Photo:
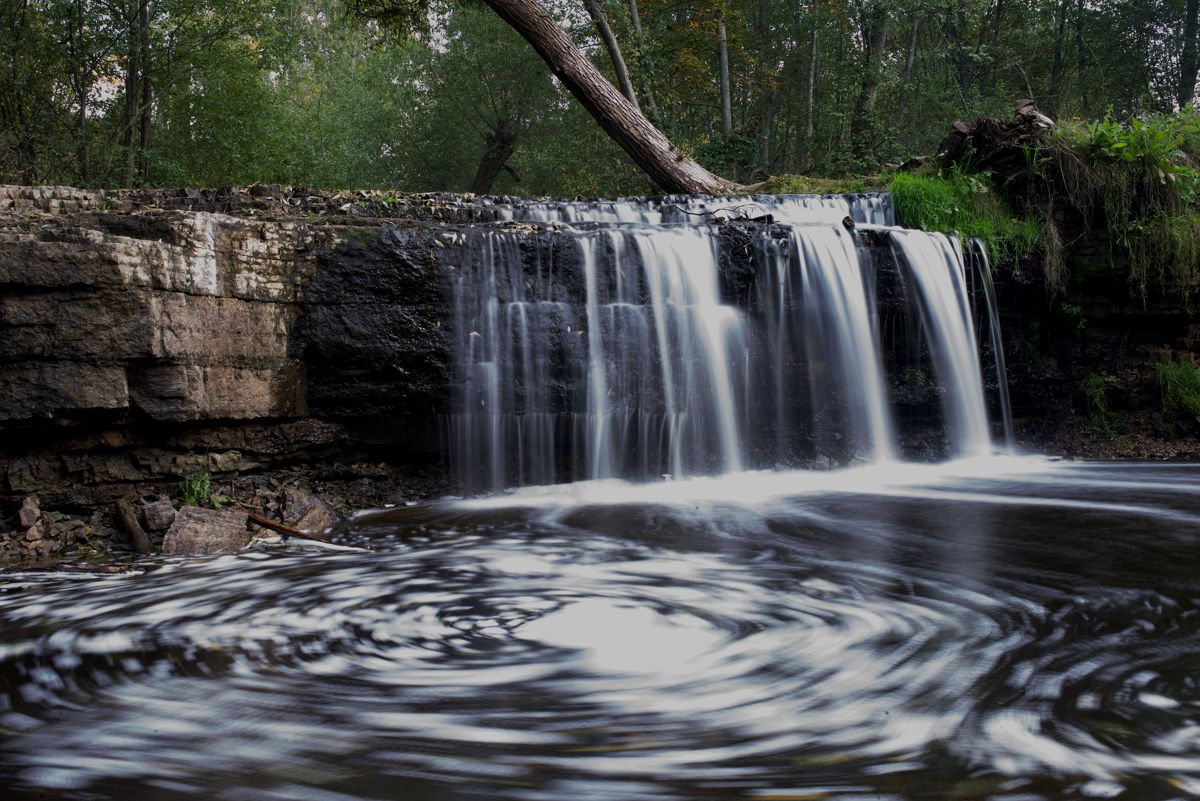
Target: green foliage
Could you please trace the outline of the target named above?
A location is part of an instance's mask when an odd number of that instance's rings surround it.
[[[955,169],[936,174],[903,172],[894,175],[888,185],[895,208],[898,222],[907,227],[936,231],[954,231],[965,237],[977,237],[984,242],[993,261],[1002,256],[1020,256],[1033,252],[1042,236],[1041,226],[1038,221],[1016,217],[995,190],[989,176],[982,174],[970,174]]]
[[[211,506],[219,509],[219,504],[212,500],[212,482],[211,475],[207,470],[194,473],[185,477],[180,485],[180,493],[184,504],[190,506]]]
[[[400,190],[466,190],[481,160],[487,131],[500,120],[517,128],[516,146],[493,191],[529,195],[615,195],[652,191],[646,180],[548,70],[531,48],[482,3],[420,0],[158,0],[149,4],[148,71],[153,95],[147,140],[128,145],[124,93],[140,40],[123,1],[33,0],[0,4],[0,182],[64,183],[90,186],[277,183]],[[1011,99],[1032,94],[1056,119],[1090,118],[1107,102],[1114,113],[1093,127],[1081,122],[1063,150],[1121,169],[1073,177],[1111,194],[1099,204],[1114,214],[1113,201],[1146,198],[1163,216],[1132,215],[1114,230],[1135,261],[1135,283],[1187,284],[1195,276],[1182,270],[1196,247],[1194,119],[1165,125],[1151,118],[1124,124],[1115,121],[1174,107],[1185,2],[997,3],[975,0],[913,7],[873,0],[850,3],[770,3],[759,0],[641,0],[637,25],[626,3],[604,3],[644,111],[683,150],[736,179],[787,173],[834,176],[877,173],[885,164],[933,151],[952,120],[1011,115]],[[608,75],[612,67],[591,20],[576,4],[543,0],[548,12]],[[728,31],[734,136],[721,135],[716,29],[720,19]],[[1052,255],[1064,250],[1044,207],[1028,212]],[[1054,170],[1043,150],[1031,149],[1031,170]],[[1177,208],[1153,199],[1160,185],[1185,202]],[[771,191],[827,191],[808,184]]]
[[[1086,330],[1086,320],[1083,314],[1082,307],[1077,304],[1063,303],[1060,308],[1064,317],[1068,320],[1075,332],[1081,334]]]
[[[1043,157],[1052,162],[1056,179],[1070,204],[1088,219],[1104,226],[1119,249],[1129,257],[1130,282],[1143,298],[1152,282],[1167,292],[1186,298],[1200,288],[1200,126],[1200,112],[1190,106],[1177,114],[1162,114],[1120,122],[1109,118],[1091,123],[1074,122],[1057,127]],[[1051,270],[1051,283],[1062,283],[1057,270]],[[1051,259],[1055,268],[1062,262]]]
[[[770,178],[762,191],[767,194],[850,194],[885,189],[886,183],[884,176],[855,176],[839,178],[823,178],[804,175],[783,175]]]
[[[1200,369],[1193,361],[1183,361],[1176,363],[1164,361],[1156,364],[1156,378],[1161,395],[1164,409],[1175,414],[1193,417],[1200,417]]]
[[[1108,399],[1108,385],[1103,377],[1094,373],[1090,373],[1080,382],[1079,389],[1084,398],[1086,415],[1090,426],[1098,433],[1112,434],[1118,431],[1123,421],[1123,414],[1110,410]]]
[[[756,138],[735,132],[730,138],[717,137],[703,141],[693,148],[695,159],[711,170],[721,174],[733,177],[746,176],[753,172],[758,151],[758,142]]]

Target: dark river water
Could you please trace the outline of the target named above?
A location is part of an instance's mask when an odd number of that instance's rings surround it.
[[[903,465],[824,473],[766,473],[638,486],[600,481],[476,501],[439,503],[362,515],[338,532],[342,549],[266,545],[235,556],[145,562],[138,573],[96,577],[0,576],[0,797],[7,799],[521,799],[555,801],[666,799],[1187,799],[1200,797],[1200,465],[1087,465],[1008,458],[934,466]]]

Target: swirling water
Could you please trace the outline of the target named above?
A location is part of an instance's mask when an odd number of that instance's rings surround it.
[[[1067,464],[1031,458],[991,457],[938,465],[875,465],[828,472],[764,472],[638,485],[599,481],[383,511],[358,517],[338,531],[339,542],[365,550],[264,546],[231,557],[153,561],[126,575],[70,579],[20,575],[0,578],[0,782],[5,798],[238,799],[924,799],[1195,798],[1200,790],[1200,465]]]

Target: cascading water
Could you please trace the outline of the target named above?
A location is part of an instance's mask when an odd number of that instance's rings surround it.
[[[944,403],[952,456],[983,456],[991,450],[991,441],[978,356],[978,349],[970,312],[962,250],[957,239],[943,234],[896,230],[891,234],[891,241],[903,258],[914,281],[935,369],[945,391]]]
[[[998,304],[991,266],[986,247],[980,240],[972,240],[968,254],[972,280],[978,280],[979,291],[971,293],[973,297],[982,299],[996,377],[998,404],[1003,427],[1005,447],[1011,451],[1014,446],[1014,435],[1012,419],[1012,410]],[[976,328],[981,328],[983,321],[979,321]]]
[[[543,236],[522,236],[503,227],[475,229],[455,283],[458,402],[452,424],[459,475],[467,492],[599,478],[652,479],[755,469],[894,460],[899,450],[881,351],[875,265],[855,225],[881,243],[890,238],[905,287],[915,296],[930,362],[942,388],[947,456],[980,456],[990,451],[991,440],[961,248],[955,238],[895,228],[887,195],[724,198],[688,197],[584,203],[548,202],[494,207],[497,218],[550,224]],[[736,279],[720,221],[739,220],[750,266]]]
[[[880,192],[852,195],[752,195],[741,197],[673,196],[595,201],[521,201],[513,204],[499,203],[492,206],[495,219],[505,221],[580,223],[584,222],[659,225],[735,217],[761,217],[769,215],[778,222],[789,224],[839,223],[848,216],[857,223],[889,226],[894,225],[894,213],[889,196]]]
[[[736,410],[737,363],[746,361],[742,314],[719,299],[717,244],[706,227],[684,226],[662,229],[639,226],[618,230],[592,230],[574,235],[567,260],[580,275],[563,277],[553,259],[538,263],[533,278],[526,278],[514,235],[483,235],[472,271],[461,275],[456,283],[457,347],[462,412],[455,417],[457,455],[467,487],[496,489],[514,483],[540,483],[572,479],[735,471],[743,468],[741,427]]]

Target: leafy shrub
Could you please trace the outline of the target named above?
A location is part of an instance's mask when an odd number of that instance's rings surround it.
[[[1108,119],[1091,123],[1066,123],[1056,128],[1038,170],[1045,171],[1051,163],[1058,174],[1052,175],[1070,202],[1087,220],[1097,218],[1107,229],[1113,241],[1129,255],[1130,281],[1143,298],[1152,280],[1164,289],[1186,297],[1200,287],[1200,136],[1200,112],[1190,106],[1176,114],[1158,115],[1121,122]]]

